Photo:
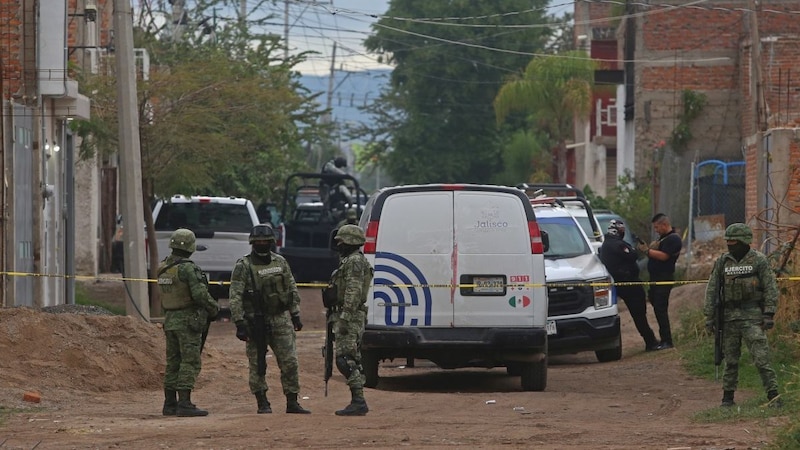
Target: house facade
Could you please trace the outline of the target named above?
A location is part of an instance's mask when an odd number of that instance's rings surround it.
[[[588,136],[588,148],[583,152],[585,172],[577,180],[606,187],[629,167],[638,178],[652,179],[654,211],[667,212],[681,229],[688,226],[694,164],[705,160],[746,161],[746,193],[745,220],[756,228],[775,219],[797,222],[792,211],[798,211],[797,178],[790,162],[798,150],[796,138],[800,108],[800,20],[800,1],[792,0],[763,2],[711,0],[696,4],[670,0],[657,3],[589,1],[576,1],[575,18],[575,36],[587,36],[591,57],[615,52],[623,73],[618,88],[616,123]],[[599,122],[607,100],[600,98],[590,121]],[[695,118],[688,118],[699,96],[705,100]],[[612,28],[616,36],[609,38]]]

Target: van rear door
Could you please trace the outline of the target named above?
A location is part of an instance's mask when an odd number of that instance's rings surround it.
[[[406,193],[395,193],[387,197],[383,206],[376,242],[374,292],[374,307],[370,307],[371,323],[379,325],[415,327],[452,327],[453,308],[449,289],[440,286],[450,284],[453,277],[451,261],[453,254],[453,193],[449,191],[423,191]]]
[[[396,192],[386,196],[380,215],[375,245],[375,281],[369,323],[377,325],[419,327],[531,327],[536,314],[546,317],[546,302],[539,302],[541,311],[534,312],[534,288],[543,298],[543,257],[531,254],[531,241],[525,203],[516,194],[485,189],[475,190],[463,189]],[[534,259],[539,258],[539,272],[534,272]],[[530,287],[538,282],[539,288]]]
[[[456,281],[462,286],[454,291],[454,327],[507,326],[533,326],[533,289],[529,284],[541,281],[533,279],[533,258],[525,209],[518,196],[503,192],[463,190],[454,192],[454,238],[455,244],[454,271],[457,275]]]

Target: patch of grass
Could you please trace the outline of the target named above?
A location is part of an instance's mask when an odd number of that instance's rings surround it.
[[[75,289],[75,303],[79,305],[91,305],[101,307],[116,315],[126,315],[127,313],[124,307],[109,303],[104,301],[91,298],[84,287],[79,284],[76,284]]]
[[[717,403],[710,408],[696,414],[692,419],[699,422],[710,423],[743,419],[764,419],[775,416],[786,416],[789,420],[788,424],[778,432],[775,442],[771,443],[769,448],[780,450],[800,448],[800,419],[797,414],[800,410],[800,369],[796,366],[797,356],[799,348],[797,339],[788,327],[779,327],[769,333],[772,366],[777,375],[783,407],[779,409],[769,408],[760,377],[747,348],[743,346],[740,361],[737,394],[746,391],[759,393],[746,401],[737,395],[735,407],[723,408]],[[690,374],[708,379],[715,380],[715,367],[713,363],[714,347],[714,338],[705,329],[705,319],[701,310],[695,308],[680,311],[680,326],[675,336],[680,350],[682,363]],[[724,369],[724,361],[719,367],[718,381],[720,402],[722,397],[722,389],[721,380]]]

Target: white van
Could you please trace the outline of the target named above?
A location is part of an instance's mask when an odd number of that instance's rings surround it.
[[[540,233],[532,207],[524,192],[510,187],[460,184],[435,184],[402,186],[380,189],[367,202],[360,223],[366,234],[365,254],[376,271],[368,297],[368,318],[362,344],[362,361],[369,388],[378,384],[378,366],[381,361],[397,358],[427,359],[445,369],[468,367],[506,367],[509,374],[520,375],[523,390],[540,391],[545,389],[547,373],[547,301],[543,255],[548,239]]]

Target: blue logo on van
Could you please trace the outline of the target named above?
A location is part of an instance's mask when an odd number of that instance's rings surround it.
[[[397,326],[406,325],[407,308],[414,308],[409,315],[413,314],[422,301],[424,308],[424,326],[431,326],[432,299],[430,288],[426,279],[422,273],[411,261],[397,254],[386,252],[377,252],[375,261],[374,298],[385,302],[385,324]],[[419,323],[419,318],[413,316],[409,321],[408,325],[416,327]],[[397,285],[413,285],[411,286],[395,286]]]

